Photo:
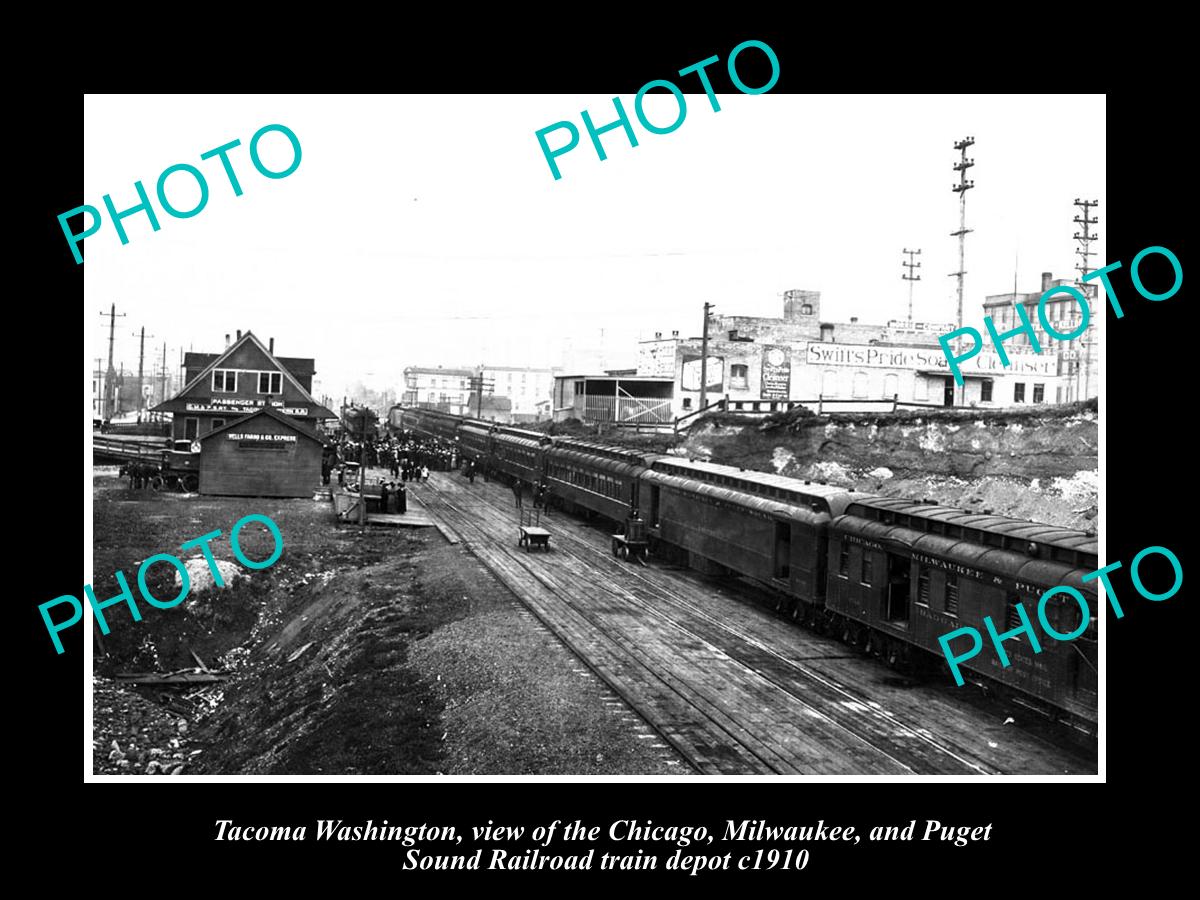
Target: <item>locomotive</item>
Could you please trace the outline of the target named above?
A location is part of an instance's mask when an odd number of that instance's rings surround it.
[[[1097,538],[1092,534],[1007,517],[947,508],[931,502],[879,497],[821,483],[543,433],[425,410],[393,409],[394,423],[458,442],[464,456],[500,476],[539,489],[567,510],[621,522],[629,515],[641,516],[656,547],[686,554],[689,564],[703,572],[737,574],[769,588],[778,599],[777,608],[797,621],[836,636],[899,667],[944,662],[938,636],[966,625],[983,631],[985,615],[1006,631],[1020,626],[1019,603],[1033,609],[1044,592],[1064,584],[1075,588],[1087,599],[1092,615],[1083,635],[1071,642],[1046,642],[1036,654],[1026,639],[1012,638],[1004,642],[1011,665],[1003,668],[995,654],[982,654],[961,664],[985,689],[1005,695],[1092,735],[1096,730],[1098,697],[1097,594],[1095,584],[1081,579],[1097,568]],[[1047,619],[1059,633],[1073,633],[1081,624],[1078,604],[1060,594],[1046,605]]]

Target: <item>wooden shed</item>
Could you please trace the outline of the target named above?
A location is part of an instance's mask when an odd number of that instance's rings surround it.
[[[270,407],[264,407],[201,436],[200,473],[200,493],[208,495],[290,497],[309,497],[320,484],[323,443],[319,435]]]

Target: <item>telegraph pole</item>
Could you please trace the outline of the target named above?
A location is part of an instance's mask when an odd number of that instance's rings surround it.
[[[915,268],[920,268],[921,262],[914,262],[914,257],[921,254],[921,249],[911,250],[906,248],[901,251],[909,256],[908,261],[901,264],[908,269],[907,273],[902,274],[902,279],[909,282],[908,320],[910,324],[913,322],[913,292],[914,282],[920,280],[920,275],[914,273]]]
[[[162,356],[161,373],[160,402],[165,402],[167,398],[166,396],[167,386],[167,372],[166,361],[167,345],[164,340]]]
[[[144,399],[143,392],[144,354],[144,344],[146,336],[145,328],[143,325],[140,330],[139,361],[137,386],[138,384],[138,390],[137,409],[139,420],[141,415]]]
[[[488,389],[489,395],[494,390],[494,379],[485,379],[483,374],[484,368],[482,365],[479,370],[480,374],[472,377],[469,381],[470,386],[472,390],[476,395],[477,418],[482,420],[482,403],[484,388]]]
[[[1085,201],[1075,198],[1074,203],[1082,212],[1082,216],[1075,216],[1073,221],[1082,227],[1082,234],[1075,232],[1073,238],[1081,245],[1075,249],[1075,254],[1080,257],[1080,263],[1076,267],[1079,276],[1078,285],[1089,307],[1089,313],[1095,313],[1088,297],[1089,287],[1083,280],[1083,276],[1092,271],[1090,257],[1095,254],[1090,248],[1091,242],[1097,239],[1099,235],[1090,231],[1090,226],[1099,222],[1097,217],[1090,215],[1092,208],[1099,205],[1098,200]],[[1093,322],[1079,340],[1077,353],[1081,353],[1083,358],[1075,360],[1076,400],[1087,399],[1090,386],[1090,349],[1094,342],[1091,337],[1092,329],[1099,327]],[[1081,365],[1083,373],[1083,388],[1081,396],[1079,389],[1079,380]]]
[[[967,178],[967,170],[974,165],[974,161],[966,156],[966,150],[975,143],[974,137],[969,136],[955,143],[953,148],[961,152],[960,161],[954,164],[953,169],[959,173],[960,180],[958,184],[952,186],[952,191],[959,195],[960,209],[960,229],[950,234],[959,238],[959,262],[958,271],[949,274],[957,278],[957,328],[961,331],[963,324],[963,316],[965,261],[965,236],[972,231],[965,225],[966,192],[974,187],[974,181]],[[960,355],[962,350],[962,335],[957,338],[956,352]],[[965,381],[961,390],[965,394]]]
[[[707,302],[704,305],[704,315],[702,335],[702,346],[700,383],[700,400],[699,409],[703,410],[706,405],[707,389],[707,365],[708,349],[709,311],[714,308],[714,304]]]
[[[110,389],[116,391],[116,382],[113,360],[115,329],[115,319],[119,317],[125,317],[125,314],[115,314],[115,303],[113,303],[108,314],[101,312],[101,316],[107,316],[111,319],[109,325],[110,329],[107,371],[105,377],[105,392],[104,405],[107,409],[102,409],[102,416],[107,419],[112,417],[116,397],[109,394]]]

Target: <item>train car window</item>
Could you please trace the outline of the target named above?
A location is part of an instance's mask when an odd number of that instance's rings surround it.
[[[958,609],[959,592],[958,585],[958,577],[956,573],[948,572],[946,576],[946,582],[944,602],[944,610],[947,614],[957,615]]]
[[[917,603],[928,607],[930,594],[930,571],[924,567],[919,568],[918,582]]]
[[[839,556],[839,575],[842,577],[848,577],[849,559],[849,547],[844,541],[841,545]]]
[[[1018,610],[1021,600],[1019,596],[1009,598],[1006,611],[1006,630],[1012,630],[1021,627],[1022,623]]]
[[[931,533],[940,535],[944,533],[943,523],[936,521],[928,522],[928,531]]]
[[[951,525],[946,525],[946,535],[950,537],[962,539],[963,535],[963,530],[961,526]]]
[[[872,567],[873,561],[872,554],[864,547],[861,559],[861,569],[860,580],[863,585],[870,585],[872,582]]]

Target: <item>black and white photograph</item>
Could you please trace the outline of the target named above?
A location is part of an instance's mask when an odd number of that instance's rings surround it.
[[[805,94],[773,92],[773,74],[799,60],[751,41],[702,71],[670,58],[639,93],[208,95],[86,94],[83,204],[61,216],[64,258],[83,269],[89,459],[85,469],[89,586],[74,597],[38,598],[49,653],[83,637],[86,780],[730,780],[1103,780],[1104,636],[1116,610],[1103,587],[1105,334],[1110,303],[1104,94]],[[1170,296],[1178,258],[1147,240],[1145,256],[1122,260],[1125,310]],[[1132,565],[1141,597],[1169,598],[1176,557],[1159,547]],[[1122,581],[1122,603],[1144,602]]]

